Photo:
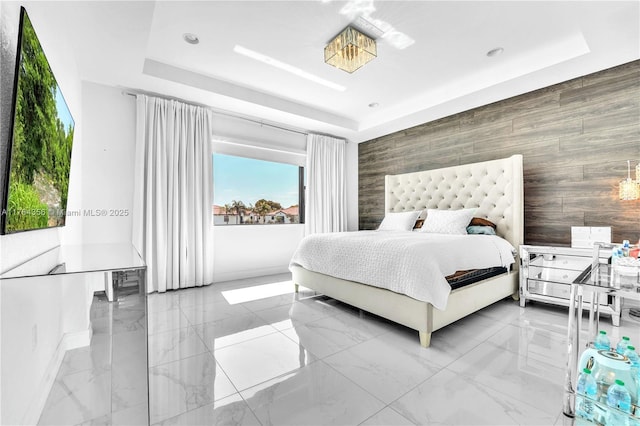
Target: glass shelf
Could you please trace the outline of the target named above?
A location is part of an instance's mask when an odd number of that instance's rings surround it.
[[[581,416],[576,412],[576,417],[591,423],[600,425],[623,426],[636,426],[640,425],[640,407],[636,406],[632,406],[632,413],[627,413],[616,408],[610,407],[601,399],[597,400],[581,395],[577,395],[577,398],[583,398],[594,403],[594,418],[592,421]],[[612,423],[609,419],[612,414],[616,414],[616,421]]]

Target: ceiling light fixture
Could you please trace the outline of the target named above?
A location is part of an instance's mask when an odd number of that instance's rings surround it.
[[[272,66],[308,80],[325,86],[326,87],[339,91],[345,91],[346,87],[324,79],[293,66],[277,60],[268,56],[243,47],[239,45],[236,45],[233,50],[237,53],[250,58]]]
[[[324,58],[326,63],[349,73],[352,73],[376,57],[377,57],[377,48],[376,41],[362,33],[349,26],[328,43],[324,50]]]
[[[197,35],[190,33],[185,33],[184,35],[183,33],[183,38],[185,41],[186,42],[190,44],[194,44],[194,45],[199,43],[199,39]]]

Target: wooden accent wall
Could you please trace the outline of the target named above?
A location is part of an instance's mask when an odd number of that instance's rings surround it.
[[[570,244],[570,226],[612,226],[613,240],[619,242],[626,238],[636,243],[640,237],[640,201],[619,201],[618,196],[618,182],[627,176],[627,160],[632,160],[632,169],[640,160],[640,60],[430,122],[359,144],[359,229],[376,229],[384,216],[384,175],[418,171],[507,157],[513,154],[524,154],[525,222],[525,244]]]

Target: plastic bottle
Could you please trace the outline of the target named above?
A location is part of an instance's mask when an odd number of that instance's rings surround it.
[[[595,340],[594,345],[596,349],[603,350],[610,350],[610,342],[608,336],[606,335],[606,331],[602,330],[601,329],[598,335]]]
[[[623,253],[621,248],[619,247],[614,247],[612,251],[611,264],[612,265],[614,266],[619,263],[619,260],[623,257]]]
[[[595,409],[594,400],[597,400],[598,396],[598,387],[595,379],[588,368],[584,368],[580,374],[577,383],[576,414],[585,419],[590,420],[594,420]]]
[[[627,357],[631,363],[631,367],[636,369],[640,368],[640,355],[637,354],[634,346],[629,345],[623,354],[623,355]]]
[[[627,347],[631,345],[630,337],[626,336],[622,336],[622,337],[616,346],[616,352],[624,356],[624,352],[626,351]]]
[[[640,388],[640,355],[637,354],[634,346],[628,346],[623,355],[628,358],[631,364],[631,370],[630,368],[631,375],[635,380],[638,388]],[[638,412],[638,417],[640,417],[640,412]],[[638,397],[640,398],[640,394]]]
[[[631,407],[631,397],[622,380],[616,380],[614,385],[610,386],[607,395],[607,405],[611,407],[626,413],[630,413]],[[629,416],[623,414],[615,410],[609,410],[606,425],[624,426],[628,425]]]

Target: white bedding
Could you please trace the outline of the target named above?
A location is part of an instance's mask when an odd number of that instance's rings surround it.
[[[392,291],[405,294],[415,299],[431,303],[435,308],[445,310],[451,288],[445,277],[461,270],[479,269],[500,266],[507,267],[514,262],[514,248],[509,242],[497,236],[487,235],[453,235],[421,233],[408,231],[359,231],[310,235],[303,239],[292,258],[289,266],[300,266],[308,270],[343,279],[362,283],[388,289]]]

